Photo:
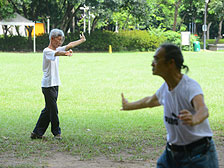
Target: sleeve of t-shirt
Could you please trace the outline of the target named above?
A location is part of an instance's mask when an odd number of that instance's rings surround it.
[[[190,103],[194,97],[201,94],[202,96],[203,94],[203,92],[199,84],[195,81],[194,80],[190,86],[189,84],[188,97],[188,102]]]
[[[43,52],[45,56],[46,59],[53,61],[55,61],[56,57],[55,58],[55,54],[57,51],[46,48]]]
[[[58,47],[55,52],[55,50],[50,50],[52,49],[47,48],[44,50],[44,54],[46,58],[47,59],[53,61],[55,61],[56,57],[55,58],[55,53],[58,51],[65,51],[66,47],[67,46],[61,46],[63,47]]]
[[[65,46],[59,47],[55,50],[57,51],[65,51],[66,47],[66,44]]]
[[[158,100],[161,105],[164,105],[164,101],[163,92],[165,86],[165,82],[156,92],[156,95]]]

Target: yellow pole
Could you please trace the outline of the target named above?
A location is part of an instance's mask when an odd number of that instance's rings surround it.
[[[111,55],[112,51],[112,47],[113,46],[109,45],[109,52]]]

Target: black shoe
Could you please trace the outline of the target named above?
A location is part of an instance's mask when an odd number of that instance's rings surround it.
[[[41,136],[33,132],[32,131],[30,138],[33,139],[44,139],[46,137],[42,136]]]

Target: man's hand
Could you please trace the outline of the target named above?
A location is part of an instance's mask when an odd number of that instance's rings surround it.
[[[181,121],[182,119],[183,124],[193,126],[197,124],[197,122],[194,115],[191,115],[193,114],[189,111],[185,109],[183,110],[181,110],[179,116],[178,117]]]
[[[72,56],[73,51],[71,49],[65,52],[65,56]]]
[[[185,109],[181,110],[180,112],[179,119],[183,121],[183,124],[190,125],[190,126],[194,126],[203,122],[209,116],[208,109],[205,104],[204,101],[203,95],[201,93],[193,98],[192,103],[196,113],[193,116],[192,113]]]
[[[80,38],[84,43],[86,40],[86,39],[83,33],[82,34],[81,36],[80,34]]]
[[[128,105],[128,100],[125,98],[124,97],[123,93],[121,93],[122,101],[122,109],[120,110],[128,110],[127,103]]]

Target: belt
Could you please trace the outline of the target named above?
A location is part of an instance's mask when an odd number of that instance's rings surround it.
[[[201,139],[191,143],[187,145],[176,145],[169,143],[167,143],[167,146],[170,150],[179,152],[184,151],[190,151],[194,148],[201,145],[206,144],[208,144],[212,138],[213,137],[205,137]]]

